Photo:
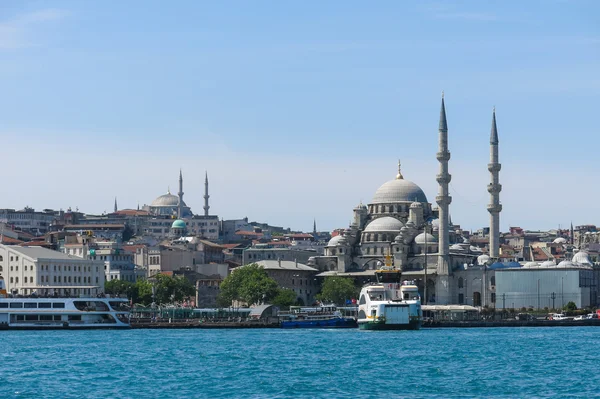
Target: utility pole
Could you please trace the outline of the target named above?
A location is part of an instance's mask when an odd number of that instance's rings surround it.
[[[503,307],[503,311],[505,308],[505,296],[506,296],[504,292],[502,295]]]
[[[551,294],[552,304],[552,308],[555,309],[555,300],[556,296],[555,292],[552,292]]]

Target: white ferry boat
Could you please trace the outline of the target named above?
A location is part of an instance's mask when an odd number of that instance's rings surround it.
[[[421,301],[417,286],[413,283],[407,281],[401,282],[401,271],[391,268],[383,268],[375,272],[377,283],[370,283],[362,288],[359,299],[358,320],[359,329],[364,330],[420,330],[422,319]]]
[[[96,298],[20,297],[8,298],[4,281],[0,276],[0,329],[55,329],[59,328],[82,329],[130,328],[129,315],[129,304],[127,299],[102,297]]]

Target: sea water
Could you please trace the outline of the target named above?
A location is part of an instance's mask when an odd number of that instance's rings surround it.
[[[0,331],[0,391],[3,398],[357,398],[451,398],[594,397],[600,394],[598,383],[600,360],[597,345],[600,329],[593,327],[426,329],[418,331],[287,330],[270,329],[250,330],[201,330],[53,331]]]

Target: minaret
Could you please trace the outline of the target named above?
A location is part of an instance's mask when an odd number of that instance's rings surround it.
[[[313,226],[313,235],[316,235],[317,234],[316,219],[314,219]]]
[[[204,196],[205,204],[203,208],[204,210],[204,214],[205,216],[209,216],[209,207],[210,209],[209,202],[209,189],[208,191],[209,184],[208,179],[207,172],[205,172],[205,194]]]
[[[117,201],[117,197],[115,197],[114,206],[114,212],[116,213],[118,210]]]
[[[448,165],[451,155],[448,149],[448,132],[443,91],[442,97],[439,126],[439,148],[436,157],[439,162],[439,173],[436,177],[439,187],[438,196],[435,197],[439,208],[439,242],[438,275],[449,275],[449,268],[449,205],[452,199],[449,193],[448,185],[451,180],[451,176],[448,172]]]
[[[183,188],[183,181],[182,172],[180,168],[179,184],[178,201],[178,216],[177,214],[178,219],[181,219],[183,215],[183,193],[184,195]]]
[[[573,245],[574,245],[574,230],[572,221],[571,220],[570,231],[570,244]]]
[[[498,150],[498,146],[499,142],[496,123],[495,108],[494,106],[490,138],[490,162],[488,165],[488,169],[491,174],[491,182],[488,186],[488,191],[490,194],[490,202],[487,207],[488,211],[490,214],[490,241],[489,245],[490,249],[490,258],[497,258],[499,255],[499,215],[502,209],[500,202],[499,194],[502,188],[499,182],[499,172],[501,169],[501,164],[499,163]]]

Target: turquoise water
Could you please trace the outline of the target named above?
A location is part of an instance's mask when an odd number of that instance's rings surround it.
[[[516,398],[523,397],[595,397],[599,391],[597,384],[600,362],[597,345],[600,329],[592,327],[561,328],[431,329],[416,331],[379,332],[350,330],[162,330],[98,331],[0,331],[0,391],[5,398],[279,398],[337,398],[376,397],[411,398],[428,397],[447,398],[480,397]]]

